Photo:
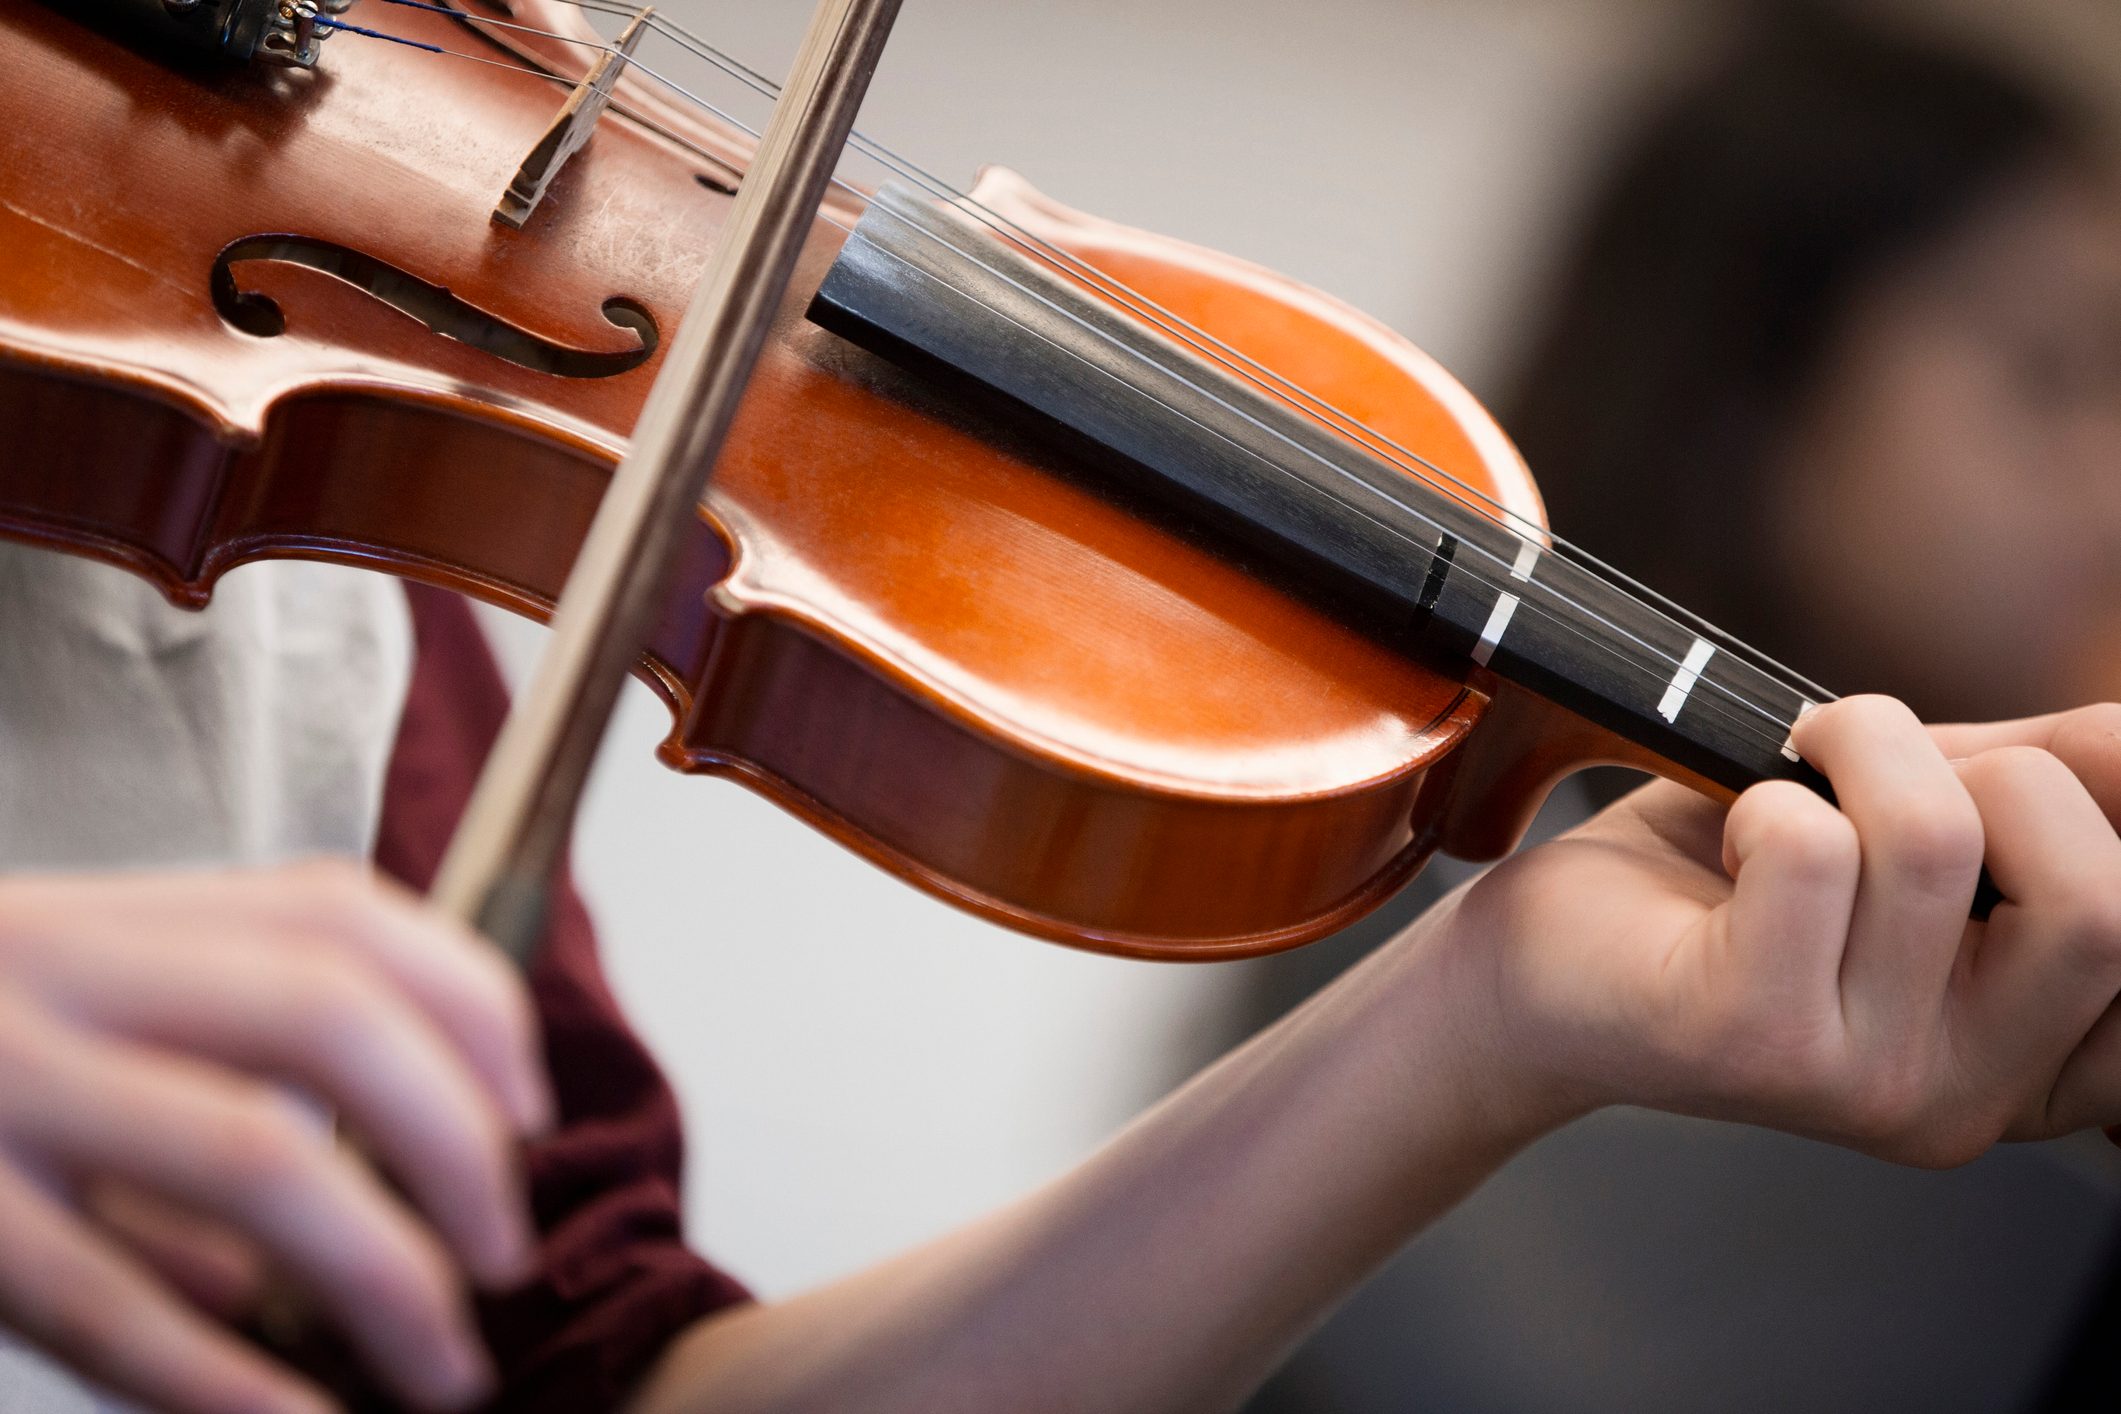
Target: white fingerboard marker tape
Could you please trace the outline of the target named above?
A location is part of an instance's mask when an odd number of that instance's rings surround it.
[[[1669,723],[1675,722],[1703,670],[1715,651],[1714,645],[1697,637],[1673,678],[1657,708],[1658,714]]]
[[[1488,665],[1519,604],[1518,596],[1504,592],[1499,598],[1489,617],[1472,654],[1474,661],[1481,666]]]
[[[1801,759],[1793,744],[1794,740],[1795,722],[1781,749],[1781,754],[1787,759],[1794,762]],[[1796,715],[1796,720],[1801,721],[1806,712],[1810,711],[1816,704],[1806,699],[1801,700]]]

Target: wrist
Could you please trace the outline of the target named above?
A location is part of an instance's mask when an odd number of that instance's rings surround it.
[[[1507,1156],[1606,1103],[1590,1086],[1550,1062],[1551,1045],[1527,1032],[1521,1007],[1512,1005],[1502,961],[1503,939],[1478,907],[1466,907],[1470,889],[1459,889],[1431,908],[1380,951],[1389,1042],[1407,1079],[1444,1090],[1456,1099],[1452,1121],[1469,1146]]]

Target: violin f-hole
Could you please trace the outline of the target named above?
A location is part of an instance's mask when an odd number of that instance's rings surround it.
[[[240,287],[232,267],[247,261],[274,261],[305,266],[346,282],[425,325],[432,332],[531,370],[574,378],[609,378],[642,365],[654,352],[661,336],[653,318],[641,303],[617,294],[603,301],[602,314],[611,324],[634,335],[633,347],[609,351],[576,348],[542,337],[381,259],[332,242],[300,236],[273,234],[244,237],[224,247],[211,267],[210,286],[215,308],[229,325],[257,338],[274,338],[286,332],[287,317],[274,299]]]

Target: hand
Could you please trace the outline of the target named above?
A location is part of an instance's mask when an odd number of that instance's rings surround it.
[[[1496,868],[1450,903],[1446,923],[1496,1007],[1494,1054],[1524,1068],[1518,1079],[1560,1116],[1604,1103],[1635,1103],[1789,1129],[1908,1163],[1943,1167],[1973,1158],[2002,1138],[2042,1138],[2121,1118],[2121,839],[2121,708],[2109,706],[2014,723],[1926,730],[1895,701],[1854,697],[1807,714],[1793,744],[1835,784],[1840,810],[1793,783],[1767,783],[1748,791],[1728,810],[1668,783],[1642,789],[1572,833]],[[1983,858],[2006,899],[1984,925],[1967,919]]]
[[[322,1394],[214,1321],[256,1300],[268,1264],[334,1319],[381,1377],[418,1408],[455,1408],[478,1398],[491,1380],[458,1274],[499,1285],[526,1274],[533,1243],[513,1142],[546,1124],[550,1109],[532,1012],[521,984],[491,950],[350,865],[315,864],[257,873],[19,878],[0,882],[0,1321],[91,1379],[132,1398],[174,1411],[326,1410]],[[410,1198],[401,1199],[289,1092],[290,1085],[327,1104]]]

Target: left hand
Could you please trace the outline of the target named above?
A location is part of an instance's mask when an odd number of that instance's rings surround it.
[[[2105,706],[2012,723],[1924,729],[1901,704],[1873,696],[1820,707],[1799,724],[1795,746],[1834,782],[1840,810],[1796,784],[1772,781],[1745,792],[1729,810],[1668,783],[1640,790],[1572,833],[1503,864],[1445,905],[1454,940],[1486,974],[1503,1053],[1516,1057],[1558,1116],[1609,1103],[1632,1103],[1789,1129],[1906,1163],[1943,1167],[1975,1157],[2000,1139],[2038,1139],[2121,1119],[2121,837],[2121,707]],[[1986,923],[1969,922],[1968,909],[1983,860],[2006,898]]]

